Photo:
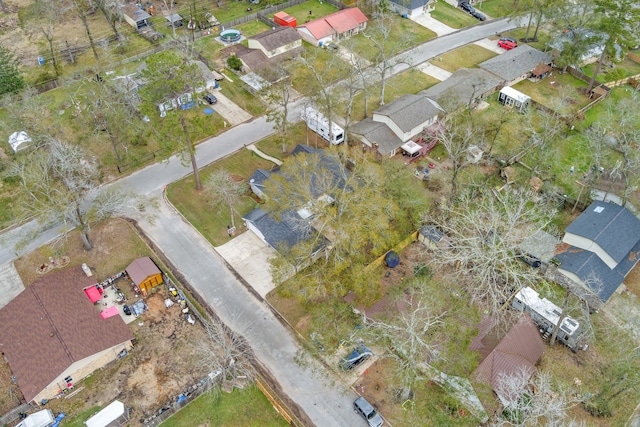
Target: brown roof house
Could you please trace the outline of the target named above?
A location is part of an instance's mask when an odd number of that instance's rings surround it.
[[[284,27],[278,27],[253,36],[248,39],[248,45],[249,49],[259,49],[269,59],[284,53],[295,50],[299,51],[302,47],[302,38],[294,28],[286,26]]]
[[[351,132],[360,137],[361,141],[369,147],[375,147],[380,155],[392,157],[396,154],[402,145],[435,124],[439,116],[444,110],[434,101],[426,96],[409,94],[403,96],[373,112],[373,117],[365,119],[355,124],[350,128]]]
[[[524,314],[497,345],[490,352],[490,335],[486,334],[489,330],[481,325],[480,330],[485,332],[484,336],[478,336],[472,342],[471,348],[486,356],[474,372],[473,377],[479,382],[489,385],[504,404],[512,400],[512,396],[500,396],[501,381],[505,376],[520,375],[524,372],[531,376],[536,372],[536,365],[545,350],[545,345],[536,326],[528,314]]]
[[[26,401],[39,403],[43,399],[50,399],[62,391],[73,387],[74,383],[114,360],[122,350],[131,348],[133,336],[121,317],[115,316],[103,319],[83,290],[95,284],[95,280],[85,274],[80,266],[44,275],[36,281],[0,310],[0,350],[6,358]]]
[[[142,257],[132,262],[125,270],[128,275],[137,287],[143,292],[145,292],[158,285],[163,283],[162,273],[160,270],[150,257]]]

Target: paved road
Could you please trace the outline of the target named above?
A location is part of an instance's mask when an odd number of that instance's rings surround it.
[[[213,248],[163,203],[153,225],[142,221],[141,226],[193,286],[231,328],[244,332],[242,326],[249,322],[254,330],[248,337],[260,360],[273,374],[289,397],[299,404],[317,426],[352,426],[362,424],[362,420],[358,420],[350,407],[350,402],[354,395],[345,387],[339,384],[328,386],[322,383],[329,377],[323,370],[320,378],[301,368],[292,359],[299,348],[291,332],[277,321],[265,305],[257,300],[246,289],[227,269]],[[240,125],[197,146],[197,159],[200,167],[231,154],[247,145],[273,134],[272,126],[262,117]],[[515,27],[515,23],[497,20],[447,35],[410,50],[407,55],[415,65],[463,45]],[[118,181],[121,185],[141,195],[158,196],[162,187],[189,174],[192,168],[175,156],[166,162],[152,165]],[[0,249],[0,264],[11,261],[20,253],[29,252],[59,235],[63,227],[53,228],[31,240],[22,250],[16,251],[11,243],[34,227],[32,222],[4,233]],[[291,106],[290,120],[299,121],[300,110],[306,101],[303,99]],[[408,64],[397,64],[392,73],[398,73],[408,68]]]
[[[224,262],[209,243],[177,214],[164,200],[152,225],[145,220],[140,220],[139,225],[177,268],[224,322],[246,338],[263,365],[267,367],[278,381],[286,395],[300,405],[316,426],[353,426],[364,425],[352,409],[351,404],[357,396],[344,384],[327,384],[332,377],[322,366],[314,364],[313,369],[302,367],[293,360],[300,348],[290,330],[282,325],[265,303],[258,301],[226,268]],[[161,192],[154,192],[153,196],[159,196]]]

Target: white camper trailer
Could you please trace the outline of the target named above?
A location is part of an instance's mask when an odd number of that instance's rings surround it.
[[[337,145],[344,142],[344,130],[335,123],[331,123],[331,133],[329,130],[329,120],[321,113],[312,107],[307,107],[302,114],[302,119],[306,121],[308,127],[333,145]]]
[[[18,424],[16,427],[48,427],[52,426],[57,423],[52,410],[46,409],[34,413],[30,415]]]
[[[538,293],[531,288],[525,287],[516,294],[513,300],[512,305],[515,309],[529,313],[533,321],[541,330],[545,339],[551,336],[562,315],[562,310],[552,302],[544,298],[540,298]],[[562,342],[574,351],[586,348],[580,341],[582,334],[579,322],[569,316],[564,316],[557,335],[558,340]]]

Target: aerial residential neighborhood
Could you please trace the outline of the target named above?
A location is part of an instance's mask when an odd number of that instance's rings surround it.
[[[640,8],[634,0],[525,1],[501,0],[429,0],[360,2],[331,0],[205,0],[191,3],[0,0],[0,267],[0,425],[26,427],[203,426],[640,426],[640,190]]]

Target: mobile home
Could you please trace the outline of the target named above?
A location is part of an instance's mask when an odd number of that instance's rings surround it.
[[[515,309],[529,313],[533,321],[540,329],[545,338],[551,337],[554,329],[562,317],[562,310],[553,303],[545,298],[540,298],[538,293],[529,287],[525,287],[516,294],[513,300],[512,305]],[[569,316],[565,316],[558,331],[557,339],[575,351],[583,348],[580,342],[582,334],[581,328],[579,322]]]
[[[329,132],[329,120],[321,113],[314,108],[308,107],[302,112],[302,119],[306,121],[308,127],[332,144],[337,145],[344,141],[344,130],[334,122],[331,123],[331,129]]]

